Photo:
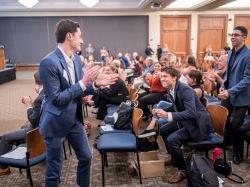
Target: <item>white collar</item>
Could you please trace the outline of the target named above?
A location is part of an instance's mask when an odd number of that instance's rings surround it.
[[[62,48],[58,45],[58,48],[62,53],[64,57],[67,64],[71,66],[73,61],[75,61],[73,60],[75,59],[73,54],[72,57],[70,57],[67,55],[66,54]]]

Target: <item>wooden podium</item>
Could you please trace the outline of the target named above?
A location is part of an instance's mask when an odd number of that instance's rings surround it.
[[[5,59],[4,50],[4,46],[0,46],[0,70],[1,70],[5,68]]]

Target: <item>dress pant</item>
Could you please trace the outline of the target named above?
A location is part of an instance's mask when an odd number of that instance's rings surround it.
[[[243,157],[244,143],[244,134],[240,129],[241,126],[243,125],[245,116],[248,109],[248,106],[239,106],[241,107],[232,106],[232,105],[229,99],[222,101],[222,106],[226,107],[228,109],[229,113],[226,125],[226,142],[230,141],[230,139],[231,139],[233,146],[233,152],[234,154],[238,154],[242,157]]]
[[[167,152],[170,153],[169,148],[168,150],[167,140],[170,135],[179,129],[176,123],[177,122],[171,122],[169,123],[168,123],[164,125],[161,125],[160,123],[160,135],[161,135],[165,145]]]
[[[172,162],[174,167],[176,167],[180,170],[186,170],[186,167],[185,162],[181,148],[182,144],[193,139],[191,137],[185,128],[183,128],[174,132],[168,136],[167,141],[167,145],[169,152],[171,155]]]
[[[140,107],[143,111],[143,116],[149,116],[151,113],[148,108],[148,105],[152,105],[159,102],[159,101],[164,100],[164,94],[162,93],[149,93],[143,96],[138,99],[139,105],[139,109]]]
[[[77,173],[77,184],[81,187],[89,187],[90,170],[91,164],[92,155],[89,147],[87,135],[85,130],[81,122],[77,121],[68,134],[67,137],[68,140],[75,152],[76,156],[78,160]],[[45,187],[57,187],[59,184],[62,165],[62,144],[63,138],[53,137],[45,137],[45,141],[47,150],[46,161],[47,167],[46,165],[46,170]]]

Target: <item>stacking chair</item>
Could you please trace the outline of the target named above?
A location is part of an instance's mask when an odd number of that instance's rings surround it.
[[[22,144],[16,147],[16,148],[5,154],[0,156],[0,164],[3,165],[19,168],[21,172],[21,169],[26,169],[27,173],[27,178],[29,178],[30,183],[31,187],[33,187],[33,183],[31,174],[30,167],[35,165],[45,160],[45,151],[46,153],[44,141],[42,137],[39,133],[39,132],[38,128],[37,128],[27,132],[26,137],[26,144]]]
[[[132,127],[133,132],[131,133],[118,133],[120,132],[114,133],[110,133],[102,134],[99,138],[97,142],[97,148],[100,152],[101,156],[102,168],[102,183],[104,187],[105,185],[105,170],[104,166],[106,165],[107,167],[107,153],[110,152],[132,152],[136,153],[140,182],[141,185],[142,183],[139,156],[137,146],[137,136],[139,132],[140,124],[143,113],[141,109],[137,108],[134,108],[133,111],[132,119],[132,123],[133,129]]]
[[[224,159],[226,160],[225,141],[224,136],[225,138],[225,127],[227,119],[228,114],[228,110],[224,107],[219,105],[208,105],[207,108],[210,114],[213,128],[215,132],[210,134],[207,140],[202,141],[198,142],[188,142],[183,145],[194,151],[196,150],[199,151],[206,151],[206,155],[208,159],[208,151],[214,149],[215,147],[219,147],[223,148],[224,155]]]

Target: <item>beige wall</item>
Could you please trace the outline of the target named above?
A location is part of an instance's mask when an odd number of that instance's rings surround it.
[[[250,12],[248,11],[205,11],[201,12],[195,11],[159,11],[161,12],[157,12],[149,13],[149,33],[150,43],[154,50],[158,46],[156,45],[160,43],[160,16],[163,15],[191,15],[191,29],[190,46],[194,54],[195,53],[197,52],[197,47],[198,39],[197,34],[198,36],[198,15],[207,14],[205,15],[212,14],[223,14],[228,16],[228,19],[231,19],[231,21],[228,21],[227,30],[227,34],[232,33],[234,25],[234,15],[237,14],[250,14]],[[227,37],[227,41],[230,45],[231,44],[230,39],[231,38]]]

